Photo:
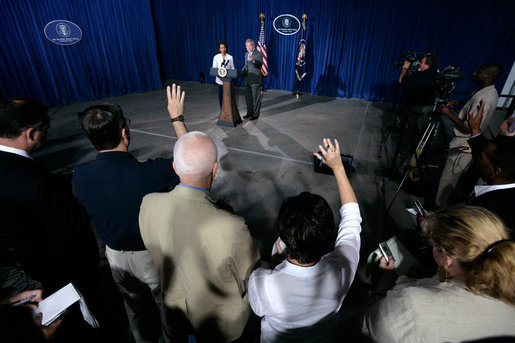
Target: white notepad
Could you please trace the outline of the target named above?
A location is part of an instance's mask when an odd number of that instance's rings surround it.
[[[89,310],[84,299],[72,283],[70,283],[43,300],[38,305],[38,307],[34,313],[36,315],[41,313],[42,317],[41,325],[45,326],[49,325],[59,317],[65,310],[78,301],[79,301],[81,310],[84,320],[94,327],[98,329],[98,322]]]

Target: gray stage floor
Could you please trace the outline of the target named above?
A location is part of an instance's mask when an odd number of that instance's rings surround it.
[[[219,151],[220,168],[213,184],[212,193],[214,199],[225,198],[240,216],[244,217],[253,236],[259,241],[263,258],[267,258],[276,236],[274,229],[275,218],[283,198],[307,191],[322,195],[331,204],[337,221],[339,220],[339,200],[336,184],[332,176],[314,173],[312,152],[317,151],[322,138],[338,138],[342,153],[353,155],[355,172],[351,174],[350,180],[356,192],[363,218],[362,257],[376,247],[377,241],[386,235],[383,231],[386,222],[382,218],[384,204],[388,205],[399,183],[383,177],[381,171],[389,165],[387,157],[393,153],[393,139],[387,147],[388,154],[378,157],[381,144],[387,133],[386,127],[393,122],[394,114],[387,112],[391,105],[356,99],[344,99],[306,95],[296,98],[290,92],[270,90],[263,93],[261,116],[257,121],[246,121],[234,128],[217,126],[219,108],[216,86],[194,82],[178,82],[186,92],[184,117],[188,129],[206,132],[215,140]],[[159,157],[170,157],[176,140],[166,109],[166,98],[164,89],[102,100],[118,103],[123,109],[126,117],[131,118],[131,153],[140,160]],[[50,109],[51,127],[46,144],[36,155],[53,172],[69,174],[75,166],[92,161],[97,153],[78,125],[77,112],[96,102],[78,103]],[[403,209],[415,198],[401,191],[390,212],[389,231],[395,233],[396,226],[403,230],[413,228],[414,219]],[[243,89],[237,88],[237,101],[241,116],[247,114]],[[501,111],[493,121],[492,127],[496,127],[503,118]],[[383,183],[385,194],[380,191]]]
[[[216,86],[194,82],[178,82],[186,92],[185,111],[185,122],[189,130],[198,130],[208,133],[216,142],[219,152],[220,167],[212,188],[213,199],[225,198],[246,221],[253,236],[259,240],[263,256],[267,255],[275,238],[274,224],[278,209],[283,198],[305,191],[316,193],[326,198],[331,205],[338,221],[339,199],[336,184],[332,176],[313,173],[313,152],[318,150],[318,145],[324,137],[338,139],[342,153],[352,155],[354,171],[349,178],[357,195],[363,218],[363,250],[376,245],[378,230],[382,226],[381,211],[384,203],[389,204],[398,185],[398,181],[391,181],[383,176],[381,171],[390,165],[389,157],[393,154],[395,139],[391,139],[378,158],[381,144],[388,133],[387,126],[392,125],[395,115],[387,111],[392,108],[391,104],[368,102],[364,100],[323,97],[306,94],[297,99],[288,91],[268,90],[263,93],[261,116],[257,121],[246,121],[234,128],[216,125],[219,109]],[[159,157],[170,157],[176,140],[166,109],[166,97],[164,89],[92,102],[71,104],[50,109],[51,126],[46,143],[36,156],[51,170],[58,173],[71,173],[75,166],[92,161],[97,153],[80,128],[76,114],[92,104],[107,101],[118,103],[123,108],[125,116],[131,119],[131,141],[130,152],[140,160]],[[402,228],[411,227],[411,217],[404,209],[414,198],[401,191],[389,213]],[[243,89],[236,88],[238,107],[242,116],[246,114],[246,108]],[[499,122],[503,120],[503,112],[497,111],[491,124],[491,133],[495,134]],[[384,198],[379,188],[384,181]],[[448,132],[451,125],[445,125]]]
[[[378,224],[378,185],[376,181],[379,170],[385,166],[385,162],[377,157],[385,127],[393,118],[393,114],[384,114],[389,105],[356,99],[345,99],[314,96],[307,94],[295,99],[290,92],[270,90],[263,93],[261,116],[257,121],[246,121],[234,128],[216,125],[219,110],[216,86],[194,82],[179,82],[186,92],[184,119],[189,130],[198,130],[208,133],[216,142],[219,152],[220,167],[212,188],[213,199],[225,198],[234,208],[237,213],[245,218],[251,232],[260,242],[264,255],[268,253],[275,238],[274,221],[283,198],[307,191],[323,195],[332,206],[338,220],[339,199],[335,182],[332,176],[313,173],[313,154],[324,137],[338,139],[342,153],[352,155],[355,171],[350,177],[363,213],[363,230],[366,234],[375,232]],[[176,140],[166,109],[166,97],[163,89],[149,92],[134,94],[87,103],[78,103],[50,109],[51,127],[46,143],[36,156],[55,173],[70,173],[75,166],[94,160],[96,152],[79,127],[77,113],[92,104],[104,101],[116,102],[123,108],[125,116],[131,119],[131,139],[130,152],[140,160],[159,157],[170,157]],[[237,101],[241,116],[247,114],[243,90],[237,88]]]

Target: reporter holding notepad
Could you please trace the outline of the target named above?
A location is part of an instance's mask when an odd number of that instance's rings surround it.
[[[426,217],[421,226],[428,236],[433,247],[433,255],[438,267],[438,274],[431,278],[397,281],[397,285],[387,293],[385,297],[370,307],[364,317],[362,331],[376,342],[459,342],[502,336],[515,336],[515,273],[515,243],[509,240],[508,229],[498,217],[486,209],[461,205],[440,210]],[[382,257],[380,267],[388,274],[392,273],[395,262],[387,264]]]

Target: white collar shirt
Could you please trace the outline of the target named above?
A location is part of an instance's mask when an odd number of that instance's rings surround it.
[[[2,151],[15,154],[29,159],[34,160],[34,159],[27,151],[11,147],[3,145],[0,145],[0,151]]]
[[[476,185],[474,189],[475,195],[475,197],[485,194],[492,191],[503,189],[515,188],[515,183],[510,183],[510,184],[490,185]]]

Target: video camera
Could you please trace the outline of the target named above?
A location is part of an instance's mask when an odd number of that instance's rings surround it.
[[[411,62],[411,64],[410,69],[414,71],[418,70],[419,59],[424,55],[423,53],[419,53],[411,49],[408,49],[405,55],[401,55],[396,59],[395,64],[395,66],[400,67],[402,67],[405,61],[407,61]]]
[[[457,81],[466,78],[467,74],[460,72],[460,67],[453,65],[449,65],[440,72],[437,76],[435,81],[432,86],[435,94],[439,101],[446,103],[450,98],[450,94],[455,90]]]

